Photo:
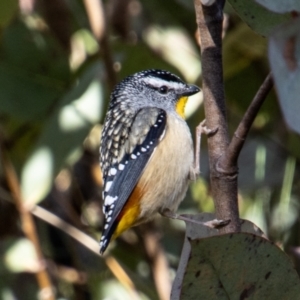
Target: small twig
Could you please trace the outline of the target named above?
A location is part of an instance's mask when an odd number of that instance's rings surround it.
[[[105,259],[106,264],[114,275],[123,285],[128,290],[131,299],[136,300],[140,299],[134,284],[122,267],[118,262],[113,256],[107,256]]]
[[[105,33],[105,29],[106,29],[104,12],[103,8],[103,4],[101,0],[83,0],[89,20],[90,25],[93,33],[97,40],[100,41],[103,37]]]
[[[33,218],[30,212],[25,207],[24,202],[21,195],[20,186],[18,181],[17,176],[11,163],[8,158],[1,149],[1,158],[4,172],[7,183],[10,190],[12,194],[13,199],[19,213],[22,225],[22,229],[27,238],[31,241],[34,247],[36,254],[41,266],[45,266],[45,261],[41,249]],[[45,267],[41,267],[36,273],[36,277],[40,288],[40,298],[44,300],[54,300],[55,298],[50,277]]]
[[[110,47],[108,37],[108,28],[106,20],[102,1],[96,0],[85,0],[84,3],[87,13],[92,31],[100,46],[100,54],[102,54],[107,76],[107,82],[111,91],[117,83],[116,73],[113,66],[113,61]]]
[[[99,243],[94,239],[75,227],[71,225],[65,221],[49,211],[37,205],[38,206],[31,207],[30,213],[35,216],[49,224],[59,229],[68,235],[88,249],[98,256],[102,258],[104,257],[99,254]],[[136,289],[134,284],[130,278],[118,262],[111,256],[107,256],[103,258],[108,267],[114,275],[127,289],[131,295],[133,299],[139,299],[135,296],[137,295]],[[11,203],[10,195],[5,192],[5,189],[0,192],[3,193],[5,197],[3,199]]]
[[[66,222],[54,214],[43,208],[39,206],[35,206],[30,213],[64,232],[91,251],[97,255],[102,257],[99,252],[99,245],[94,239],[75,227]],[[128,291],[131,295],[133,299],[138,299],[136,289],[134,284],[130,278],[116,259],[111,256],[105,256],[104,259],[106,264],[113,274],[122,284]]]
[[[113,66],[113,59],[111,54],[112,52],[110,48],[109,40],[107,35],[105,34],[100,44],[102,49],[102,53],[103,59],[104,62],[107,75],[107,82],[109,86],[110,90],[113,90],[117,82],[117,78],[116,73]]]
[[[157,292],[160,300],[166,300],[170,299],[171,285],[171,281],[169,271],[169,267],[167,258],[166,254],[159,241],[159,237],[157,233],[153,229],[149,229],[149,224],[147,224],[147,230],[143,234],[146,253],[149,258],[153,276]]]
[[[273,86],[273,80],[270,72],[259,89],[256,94],[246,112],[237,128],[225,154],[220,159],[217,166],[220,171],[228,174],[235,171],[237,167],[237,161],[241,150],[243,146],[248,133],[256,117],[258,112],[265,100],[268,94]]]
[[[49,211],[39,206],[36,206],[32,208],[31,213],[35,216],[53,226],[61,230],[83,245],[94,253],[100,256],[99,251],[99,244],[92,238],[75,227],[71,225],[65,221]]]

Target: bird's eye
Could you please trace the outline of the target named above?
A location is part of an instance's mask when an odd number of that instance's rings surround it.
[[[166,94],[168,91],[168,87],[166,86],[162,86],[159,88],[159,92],[162,94]]]

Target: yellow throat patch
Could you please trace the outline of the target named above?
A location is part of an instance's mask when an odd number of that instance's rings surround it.
[[[176,104],[176,112],[184,119],[185,119],[185,115],[184,112],[185,108],[188,98],[187,96],[183,96],[185,97],[181,97]]]

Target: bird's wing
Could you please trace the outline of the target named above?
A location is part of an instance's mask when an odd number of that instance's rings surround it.
[[[127,138],[123,143],[118,151],[118,161],[112,162],[110,166],[106,166],[106,171],[104,174],[104,181],[103,200],[104,198],[103,211],[105,216],[104,227],[101,240],[101,247],[100,252],[103,253],[107,246],[115,230],[118,223],[118,217],[122,209],[128,200],[132,192],[143,172],[155,149],[164,136],[166,128],[166,112],[162,109],[146,107],[140,110],[131,124]]]

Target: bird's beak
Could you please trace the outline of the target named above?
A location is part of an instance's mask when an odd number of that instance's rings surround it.
[[[176,104],[176,111],[184,120],[185,116],[184,111],[186,103],[187,103],[188,99],[188,97],[197,93],[200,91],[200,88],[194,85],[187,85],[186,88],[184,88],[180,91],[179,96],[179,98]]]
[[[195,85],[186,85],[188,86],[184,89],[182,91],[180,94],[181,97],[194,95],[195,94],[199,92],[200,90],[200,88]]]

